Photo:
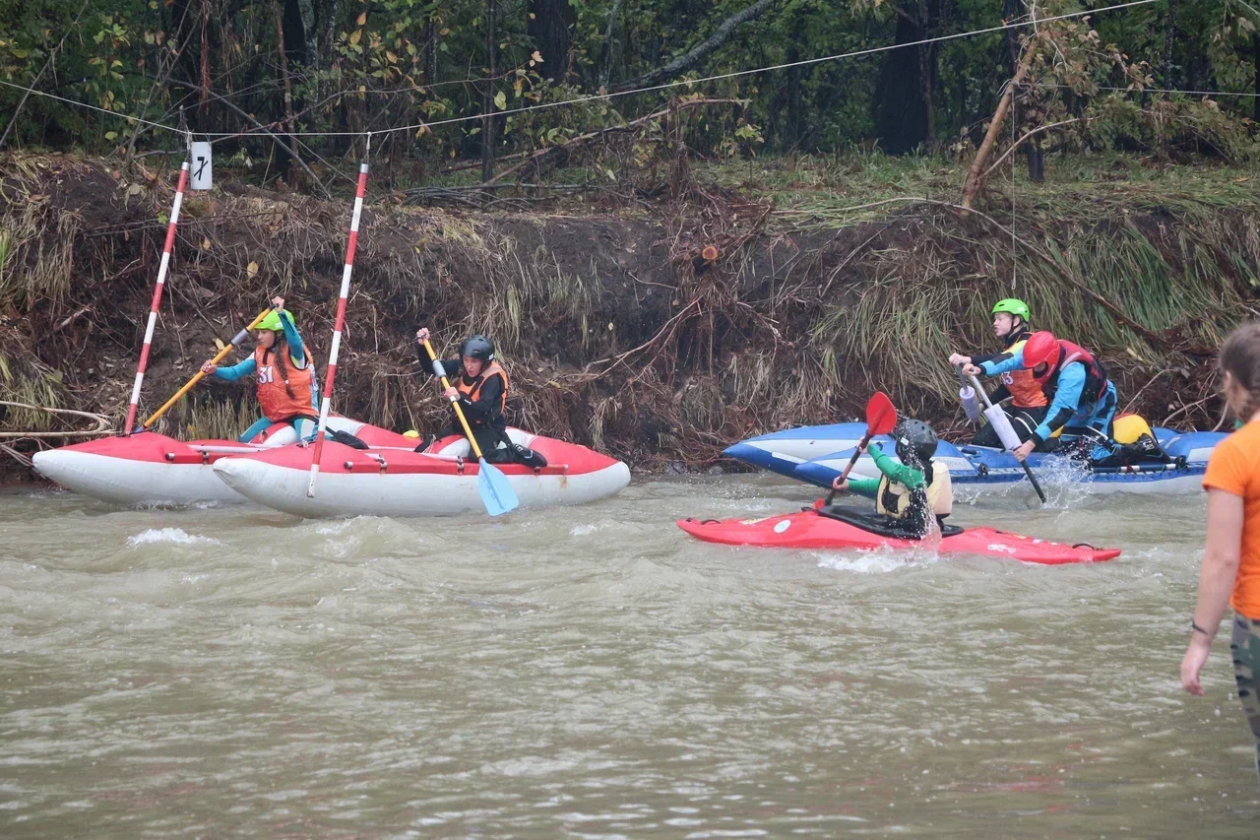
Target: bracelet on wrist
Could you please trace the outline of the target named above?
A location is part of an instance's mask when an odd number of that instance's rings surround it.
[[[1192,619],[1190,623],[1192,633],[1195,632],[1201,633],[1210,640],[1214,637],[1214,634],[1200,626]]]

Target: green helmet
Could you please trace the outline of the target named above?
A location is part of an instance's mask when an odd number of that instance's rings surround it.
[[[268,313],[254,328],[255,330],[283,332],[284,328],[281,322],[281,314],[273,310]],[[287,310],[283,313],[291,325],[296,326],[293,316]]]
[[[1028,305],[1021,300],[1017,299],[1004,299],[997,302],[992,309],[992,314],[1006,313],[1019,317],[1026,323],[1031,322],[1031,315]]]

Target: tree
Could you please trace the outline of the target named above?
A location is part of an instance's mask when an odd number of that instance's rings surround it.
[[[570,56],[572,31],[577,22],[576,11],[568,0],[528,0],[528,14],[526,32],[543,59],[543,76],[559,82],[565,81],[571,70]]]

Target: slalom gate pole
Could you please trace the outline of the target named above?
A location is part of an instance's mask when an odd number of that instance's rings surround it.
[[[131,434],[137,414],[139,398],[148,361],[157,318],[167,276],[175,238],[178,219],[189,175],[189,161],[185,160],[182,164],[168,225],[166,238],[152,300],[142,348],[124,430],[124,436]]]
[[[326,374],[316,437],[313,448],[309,482],[307,494],[310,499],[314,497],[334,387],[340,345],[344,328],[346,310],[358,237],[358,233],[369,168],[367,160],[370,152],[371,136],[369,132],[366,141],[364,156],[360,169],[347,243],[343,274]]]

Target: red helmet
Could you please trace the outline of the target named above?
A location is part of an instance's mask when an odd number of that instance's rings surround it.
[[[1027,369],[1032,369],[1044,363],[1047,365],[1047,374],[1054,369],[1058,362],[1062,353],[1060,344],[1053,334],[1047,331],[1039,331],[1034,333],[1028,338],[1023,347],[1023,366]]]

